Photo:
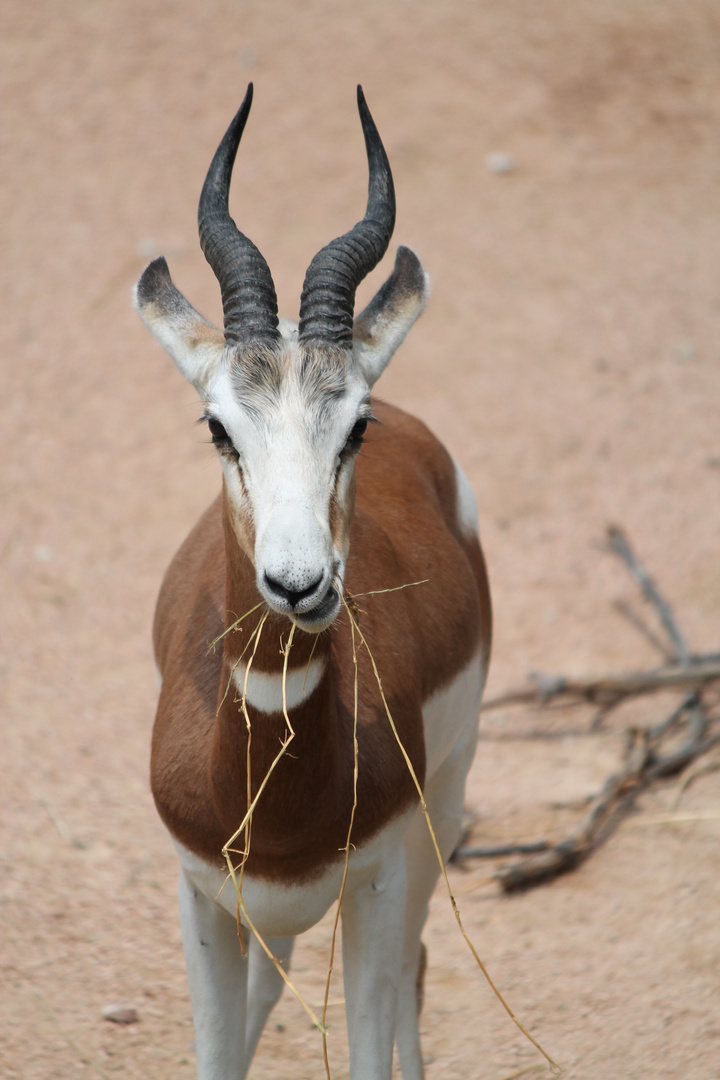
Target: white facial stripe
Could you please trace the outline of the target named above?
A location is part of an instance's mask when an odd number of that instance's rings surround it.
[[[467,535],[478,536],[478,512],[476,499],[469,481],[457,463],[453,461],[455,467],[457,488],[457,518],[461,531]]]
[[[204,390],[205,411],[223,425],[239,457],[239,465],[228,455],[221,455],[232,522],[243,549],[255,566],[258,589],[270,608],[286,615],[292,607],[299,617],[322,604],[339,563],[342,570],[348,553],[348,529],[333,537],[330,520],[334,496],[343,508],[349,499],[354,463],[348,458],[337,473],[345,440],[360,415],[367,411],[369,403],[367,382],[351,369],[343,374],[343,384],[334,389],[332,364],[326,388],[320,362],[307,378],[300,350],[291,333],[277,362],[279,370],[253,393],[242,382],[242,361],[228,354]]]
[[[246,701],[249,705],[260,711],[269,714],[283,711],[283,674],[268,674],[251,666],[247,681]],[[311,661],[309,665],[303,668],[288,670],[285,685],[285,697],[288,710],[296,708],[308,699],[320,682],[327,666],[323,660],[316,659]],[[233,679],[239,696],[243,695],[247,666],[243,661],[234,668]]]

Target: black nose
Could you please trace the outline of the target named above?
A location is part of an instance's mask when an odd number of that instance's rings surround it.
[[[266,571],[264,574],[264,582],[269,592],[279,599],[288,603],[293,610],[305,599],[316,593],[323,580],[323,573],[307,588],[300,590],[296,590],[290,589],[269,575]]]

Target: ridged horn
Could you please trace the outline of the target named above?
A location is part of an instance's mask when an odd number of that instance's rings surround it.
[[[201,247],[220,285],[223,305],[225,338],[229,344],[246,344],[253,341],[274,341],[279,339],[276,291],[267,263],[257,248],[237,227],[229,213],[228,202],[231,177],[236,154],[252,103],[253,86],[250,82],[244,101],[227,130],[213,158],[202,189],[198,211],[198,223]]]
[[[299,329],[299,340],[330,343],[350,348],[352,344],[354,305],[356,289],[365,276],[373,269],[386,252],[395,225],[395,196],[392,176],[386,153],[362,92],[362,87],[357,87],[358,107],[365,140],[369,171],[368,198],[365,216],[353,229],[332,241],[314,257],[306,273],[301,297]]]

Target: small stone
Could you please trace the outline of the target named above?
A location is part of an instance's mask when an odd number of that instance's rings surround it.
[[[102,1012],[103,1018],[108,1021],[119,1024],[130,1024],[139,1022],[139,1017],[136,1007],[123,1004],[111,1004],[103,1007]]]
[[[690,341],[685,341],[678,344],[674,350],[674,355],[676,362],[681,363],[691,362],[698,359],[698,349],[694,342]]]
[[[485,159],[485,164],[488,171],[501,175],[510,173],[514,171],[516,167],[514,159],[504,152],[492,152],[487,155]]]

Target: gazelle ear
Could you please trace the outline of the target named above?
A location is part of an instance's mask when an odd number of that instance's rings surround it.
[[[400,246],[397,252],[394,270],[369,304],[354,320],[353,333],[353,352],[369,385],[375,382],[406,335],[424,308],[430,291],[429,277],[424,271],[417,255],[408,247]]]
[[[200,392],[207,383],[220,361],[225,343],[224,335],[197,312],[176,288],[172,282],[166,260],[161,256],[152,261],[145,269],[134,289],[134,303],[142,319],[153,335],[173,359],[182,373]]]

